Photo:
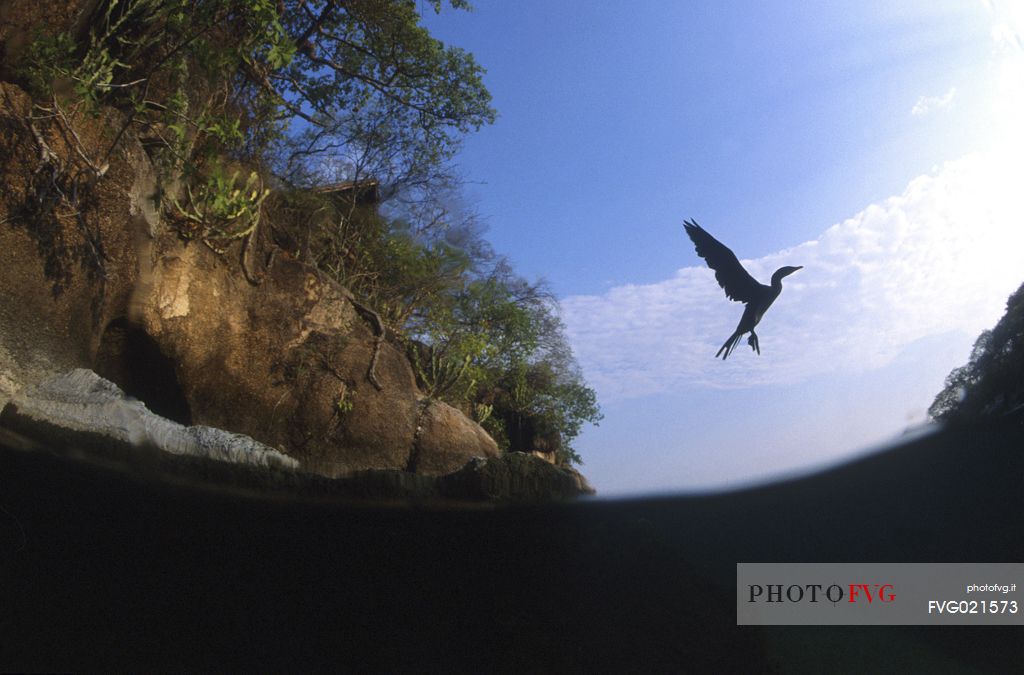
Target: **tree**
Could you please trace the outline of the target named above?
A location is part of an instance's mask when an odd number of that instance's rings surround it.
[[[933,419],[950,420],[967,420],[1010,413],[1024,406],[1024,284],[1008,298],[1006,313],[992,330],[983,331],[976,341],[967,364],[953,370],[946,379],[945,386],[928,410]]]
[[[446,164],[457,151],[463,135],[493,121],[496,115],[482,80],[483,71],[470,54],[437,41],[420,24],[414,0],[101,0],[94,10],[88,35],[55,34],[36,41],[20,68],[26,80],[36,91],[72,91],[78,100],[121,108],[130,114],[127,122],[166,144],[180,169],[196,163],[196,151],[206,155],[230,152],[278,173],[286,182],[307,185],[329,174],[352,181],[372,176],[393,192],[427,190],[451,180]],[[465,0],[451,0],[452,8],[469,9]],[[441,1],[429,2],[434,11],[441,11]]]
[[[278,22],[284,37],[247,62],[246,76],[287,112],[302,121],[279,158],[278,172],[296,182],[310,179],[310,158],[316,158],[315,178],[326,169],[347,181],[373,176],[392,192],[427,190],[451,180],[445,165],[458,150],[460,136],[494,121],[496,115],[482,80],[483,70],[467,52],[441,44],[420,25],[415,2],[408,0],[355,0],[344,2],[320,0],[281,2]],[[468,2],[452,1],[453,8],[468,9]],[[438,12],[442,3],[438,0],[429,4]]]
[[[541,283],[531,284],[514,274],[504,259],[497,259],[489,270],[455,289],[425,316],[416,333],[428,346],[414,351],[414,358],[431,363],[432,373],[447,377],[439,394],[453,404],[468,409],[506,450],[550,452],[563,464],[582,462],[571,443],[587,422],[596,424],[602,417],[594,393],[586,384],[564,336],[564,327],[557,314],[557,302]],[[438,387],[420,372],[428,390]]]
[[[471,218],[453,207],[447,215],[455,224],[444,227],[419,227],[371,209],[345,209],[345,202],[299,190],[290,193],[295,213],[290,215],[280,202],[285,193],[273,195],[269,220],[289,250],[301,249],[294,240],[310,232],[309,259],[352,290],[384,319],[395,339],[404,342],[421,390],[429,397],[444,400],[478,420],[505,450],[546,451],[565,464],[582,461],[570,444],[587,422],[597,423],[601,417],[594,392],[586,386],[565,338],[555,299],[542,283],[530,283],[516,275],[507,261],[494,253]],[[282,231],[287,220],[296,224],[298,235]]]
[[[936,397],[928,410],[930,416],[934,419],[943,419],[955,414],[967,396],[967,392],[977,385],[981,377],[981,365],[991,342],[992,330],[984,330],[975,341],[967,364],[953,369],[945,379],[944,388]]]

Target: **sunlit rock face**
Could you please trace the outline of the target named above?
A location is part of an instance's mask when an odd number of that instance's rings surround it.
[[[165,220],[157,194],[168,188],[166,178],[161,181],[141,140],[129,125],[101,175],[78,187],[75,213],[44,208],[51,184],[40,178],[40,139],[61,165],[86,157],[103,157],[110,145],[108,130],[125,127],[122,116],[102,109],[97,117],[74,115],[77,148],[53,126],[27,124],[34,103],[17,85],[0,81],[0,181],[5,187],[0,202],[0,405],[47,376],[77,368],[91,368],[161,415],[181,424],[198,424],[242,434],[301,463],[303,468],[332,478],[370,469],[417,470],[434,476],[454,471],[472,458],[498,456],[497,446],[482,428],[459,411],[423,397],[403,349],[381,336],[347,289],[280,251],[258,231],[248,242],[237,241],[221,255],[198,242],[184,242]]]

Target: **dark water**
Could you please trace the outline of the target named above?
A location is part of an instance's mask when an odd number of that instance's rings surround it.
[[[736,627],[735,562],[1011,562],[1024,560],[1024,433],[1015,425],[997,427],[954,429],[810,478],[723,495],[521,506],[360,504],[330,496],[305,497],[301,486],[216,489],[186,477],[0,445],[0,669],[7,671],[95,670],[301,672],[306,670],[412,672],[1014,672],[1024,667],[1023,629],[956,627]]]

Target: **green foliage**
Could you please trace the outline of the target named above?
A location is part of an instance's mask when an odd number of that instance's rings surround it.
[[[934,419],[942,419],[953,415],[966,398],[967,392],[977,385],[981,377],[981,364],[991,342],[992,330],[984,330],[975,341],[967,364],[953,369],[946,378],[944,389],[936,397],[928,411],[930,416]]]
[[[507,450],[539,450],[552,453],[562,463],[581,462],[571,443],[585,424],[601,420],[594,392],[586,386],[565,340],[555,301],[541,284],[531,284],[515,275],[507,263],[494,255],[470,222],[450,215],[444,226],[414,227],[403,219],[386,217],[375,209],[354,206],[351,193],[329,196],[298,191],[272,195],[269,218],[279,243],[298,254],[308,248],[311,260],[370,304],[406,343],[407,352],[423,393],[456,406],[477,421]]]
[[[478,423],[482,425],[485,424],[493,412],[493,405],[482,403],[474,403],[471,417]]]
[[[441,293],[410,328],[427,343],[430,357],[441,365],[435,369],[446,377],[445,386],[436,393],[464,410],[484,425],[499,444],[507,450],[552,452],[563,464],[582,462],[570,443],[588,422],[597,424],[601,417],[594,392],[585,385],[565,340],[552,297],[538,284],[530,284],[513,274],[506,264],[499,260],[486,274],[467,275],[460,284]],[[427,391],[437,390],[436,380],[420,375],[421,383]]]
[[[384,217],[371,206],[358,206],[348,203],[344,197],[317,196],[302,190],[274,192],[269,201],[270,221],[280,244],[294,255],[323,269],[374,308],[389,326],[404,327],[433,303],[433,298],[459,281],[471,263],[466,253],[442,240],[424,241],[407,222]]]
[[[215,157],[246,161],[277,173],[280,180],[307,186],[327,180],[358,180],[372,175],[394,193],[404,191],[426,194],[449,178],[446,164],[457,150],[462,135],[496,118],[478,66],[470,54],[442,44],[420,25],[415,1],[395,0],[100,0],[88,22],[91,28],[83,39],[66,33],[38,37],[20,66],[22,74],[38,94],[69,93],[95,110],[100,105],[123,109],[142,135],[161,140],[165,147],[165,166],[186,173]],[[465,0],[449,2],[454,9],[469,9]],[[441,9],[440,1],[428,3],[435,12]]]
[[[243,185],[238,182],[239,171],[235,170],[229,176],[222,165],[215,163],[206,179],[194,189],[187,183],[184,189],[186,197],[184,205],[172,197],[172,201],[179,215],[193,225],[191,229],[183,228],[183,233],[194,232],[207,241],[214,240],[224,241],[244,237],[253,231],[259,223],[262,203],[271,191],[263,187],[257,172],[251,172]]]
[[[585,385],[574,361],[570,355],[539,351],[503,370],[494,370],[488,386],[488,395],[494,406],[494,415],[502,420],[509,449],[522,451],[537,450],[555,453],[556,458],[563,463],[581,463],[581,459],[570,443],[580,432],[584,423],[597,424],[602,417],[593,391]],[[553,338],[562,340],[560,328]]]
[[[460,361],[440,355],[434,347],[413,342],[408,350],[409,358],[413,364],[416,375],[425,393],[430,397],[439,397],[448,393],[461,382],[472,359],[471,355],[465,354]]]
[[[344,385],[335,403],[335,408],[340,415],[345,415],[351,412],[354,406],[353,393],[351,389]]]
[[[1010,413],[1024,405],[1024,284],[1008,298],[1006,313],[992,330],[983,331],[976,340],[967,364],[955,369],[947,376],[944,389],[938,395],[928,411],[934,419],[949,420],[967,420]]]
[[[592,390],[586,387],[565,341],[553,300],[540,284],[527,284],[493,253],[468,221],[455,222],[450,204],[456,181],[449,164],[465,135],[496,119],[480,67],[469,53],[436,40],[421,24],[417,8],[470,10],[467,0],[200,0],[98,0],[83,37],[65,33],[39,36],[23,60],[20,71],[38,97],[71,99],[95,112],[102,107],[123,111],[126,126],[115,133],[108,157],[131,126],[165,174],[165,200],[167,211],[184,236],[216,246],[250,235],[261,222],[271,222],[274,239],[289,253],[315,265],[347,286],[406,344],[421,387],[429,395],[449,401],[474,417],[507,449],[552,451],[563,462],[581,461],[570,444],[584,423],[601,419]],[[370,188],[393,205],[382,209],[363,196]],[[350,185],[327,195],[310,189],[327,183]],[[343,392],[336,405],[342,415],[351,409],[351,396]]]
[[[120,77],[131,69],[130,63],[121,59],[134,51],[151,47],[156,39],[155,35],[133,35],[130,29],[133,25],[150,23],[156,20],[162,11],[162,2],[158,0],[110,0],[101,4],[97,17],[93,21],[87,44],[78,46],[70,34],[41,35],[29,49],[21,67],[35,93],[46,93],[56,83],[63,80],[71,83],[75,95],[95,109],[101,98],[116,88],[131,86],[136,83],[123,83]]]
[[[37,96],[47,96],[51,93],[55,80],[70,73],[74,68],[74,58],[75,44],[71,36],[65,33],[50,35],[38,33],[35,39],[28,47],[19,64],[19,70],[28,89]]]
[[[420,25],[415,3],[405,0],[364,0],[350,3],[305,2],[302,9],[289,7],[280,18],[296,49],[286,67],[274,68],[269,62],[253,64],[277,102],[307,123],[305,130],[281,145],[276,169],[295,184],[323,180],[326,165],[331,167],[327,180],[358,180],[371,175],[394,190],[421,191],[447,179],[446,164],[458,149],[461,136],[495,120],[495,114],[482,79],[483,72],[470,54],[435,39]],[[309,157],[318,156],[318,168],[310,171]],[[469,8],[466,2],[451,2],[453,8]],[[433,2],[434,11],[440,11],[441,2]]]

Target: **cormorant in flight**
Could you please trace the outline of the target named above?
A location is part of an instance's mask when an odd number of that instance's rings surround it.
[[[714,270],[716,279],[729,299],[745,303],[746,307],[737,328],[716,354],[716,358],[721,355],[724,361],[733,350],[744,333],[751,333],[747,343],[760,355],[759,342],[754,330],[766,311],[780,294],[782,289],[781,279],[802,268],[802,266],[788,266],[778,269],[772,276],[770,286],[759,283],[744,269],[733,252],[703,229],[694,221],[683,221],[686,232],[695,245],[697,254],[705,260],[710,268]]]

